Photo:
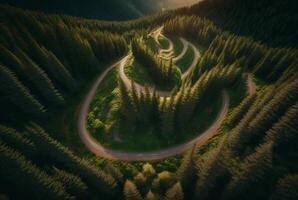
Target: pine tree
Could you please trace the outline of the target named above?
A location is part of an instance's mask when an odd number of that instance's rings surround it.
[[[298,175],[296,174],[290,174],[285,177],[280,179],[277,185],[276,184],[276,188],[272,195],[270,199],[273,200],[296,200],[298,197],[297,186],[298,188]]]
[[[53,138],[49,137],[47,133],[39,126],[35,124],[32,124],[33,127],[27,127],[27,131],[30,138],[34,143],[39,152],[44,156],[48,158],[48,162],[51,162],[57,164],[57,167],[65,168],[68,171],[74,174],[79,175],[82,179],[87,185],[97,189],[104,194],[112,195],[117,186],[115,179],[110,175],[98,169],[86,160],[76,157],[72,152],[55,140]]]
[[[156,172],[152,165],[148,163],[144,164],[142,168],[143,168],[143,171],[142,172],[147,179],[151,180],[156,176]]]
[[[240,172],[234,175],[224,194],[224,199],[264,199],[268,196],[268,191],[272,191],[272,181],[273,183],[272,176],[272,141],[271,143],[267,143],[257,148],[255,153],[247,157],[244,161],[240,166]]]
[[[157,198],[154,193],[152,193],[151,189],[147,194],[145,198],[145,200],[157,200]]]
[[[161,121],[161,131],[162,135],[164,138],[168,138],[172,136],[174,132],[174,124],[175,108],[173,104],[174,98],[175,97],[170,97],[170,99],[164,99],[164,107],[160,109]]]
[[[5,98],[7,98],[14,104],[18,107],[25,113],[27,113],[37,115],[42,115],[45,111],[44,107],[31,95],[29,91],[16,77],[12,72],[5,67],[0,65],[0,90],[2,94],[4,94]]]
[[[248,96],[241,102],[241,104],[234,109],[231,115],[228,119],[228,122],[229,126],[234,127],[238,124],[241,119],[249,109],[252,105],[256,98],[256,94]]]
[[[120,91],[121,105],[121,111],[124,116],[131,122],[129,123],[134,123],[136,120],[136,115],[135,108],[133,104],[133,101],[130,96],[124,82],[122,81],[120,77],[119,76],[118,83]]]
[[[180,183],[179,182],[177,183],[166,192],[165,196],[165,200],[183,200],[184,198],[184,196],[182,188]]]
[[[23,73],[25,73],[27,78],[34,86],[42,96],[45,99],[51,103],[55,105],[60,105],[64,104],[64,99],[61,95],[57,90],[50,79],[48,77],[46,73],[35,63],[21,50],[18,51],[18,56],[20,56],[23,63]]]
[[[191,186],[193,185],[193,182],[196,178],[196,172],[194,158],[194,154],[195,146],[194,148],[185,154],[183,158],[182,162],[178,169],[176,173],[177,174],[177,178],[183,187],[187,189],[187,190],[191,190]]]
[[[109,173],[107,174],[111,174],[116,181],[117,179],[117,182],[122,183],[124,180],[124,176],[120,169],[119,168],[114,166],[111,162],[108,162],[105,167],[105,170]]]
[[[279,120],[266,132],[266,136],[265,138],[266,142],[273,142],[273,151],[275,152],[274,156],[276,165],[279,162],[282,166],[285,163],[292,163],[286,167],[291,168],[295,169],[295,163],[297,163],[298,155],[294,152],[298,152],[297,141],[297,135],[298,131],[296,126],[298,122],[298,103],[294,104],[296,105],[291,106]]]
[[[142,200],[141,194],[140,193],[135,185],[132,181],[128,180],[127,179],[124,185],[124,190],[123,190],[125,197],[126,200]]]
[[[69,173],[65,171],[54,168],[54,177],[57,181],[61,182],[66,191],[70,194],[74,196],[79,199],[83,199],[86,198],[87,194],[87,189],[88,189],[86,185],[81,179],[81,178],[75,175]]]
[[[37,154],[37,151],[35,145],[28,139],[14,129],[10,128],[0,125],[0,140],[4,142],[14,149],[20,152],[26,157],[30,159],[32,159],[36,158]]]
[[[62,184],[46,174],[37,167],[27,160],[24,156],[19,153],[8,147],[0,141],[0,157],[1,163],[0,167],[1,183],[10,185],[11,188],[15,188],[19,196],[35,199],[54,199],[52,200],[61,199],[71,199],[71,197],[66,191]]]

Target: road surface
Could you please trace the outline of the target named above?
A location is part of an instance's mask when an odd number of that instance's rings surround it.
[[[217,131],[226,117],[229,107],[229,97],[225,89],[223,92],[223,102],[219,113],[216,119],[208,129],[193,139],[188,142],[181,145],[163,150],[148,152],[142,152],[136,153],[119,151],[108,149],[104,147],[96,140],[91,136],[86,126],[89,107],[93,99],[96,94],[98,88],[108,73],[114,68],[118,66],[120,67],[119,74],[123,76],[125,82],[127,82],[130,86],[130,79],[126,80],[123,68],[127,60],[132,55],[127,55],[119,61],[115,63],[108,68],[100,75],[92,86],[89,92],[85,98],[81,106],[79,111],[78,126],[78,131],[81,139],[88,149],[93,153],[98,156],[104,157],[110,159],[116,160],[137,161],[143,161],[158,160],[177,155],[182,153],[191,148],[196,144],[199,145],[204,143],[217,134]],[[256,89],[256,87],[249,74],[248,79],[248,91],[250,95],[254,93]],[[195,48],[191,43],[192,48]],[[198,57],[199,53],[198,54],[194,60]],[[195,62],[192,63],[192,68]]]
[[[228,111],[229,105],[229,97],[226,91],[223,92],[223,103],[220,112],[215,120],[211,126],[197,137],[186,143],[175,147],[163,150],[150,152],[145,152],[135,153],[111,150],[104,147],[90,135],[86,125],[89,107],[93,99],[96,94],[97,89],[100,85],[108,73],[109,72],[123,61],[123,58],[122,60],[112,65],[100,75],[91,88],[80,108],[79,112],[78,127],[78,131],[81,139],[88,149],[93,153],[98,156],[106,158],[115,160],[138,161],[143,161],[158,160],[183,153],[184,152],[192,147],[196,144],[202,144],[211,138],[216,134],[218,129],[225,118]]]
[[[182,80],[189,75],[189,74],[197,65],[199,61],[201,55],[197,48],[194,45],[183,38],[180,38],[184,46],[182,51],[177,57],[173,58],[173,61],[177,62],[178,60],[182,59],[186,52],[187,52],[187,48],[193,48],[194,53],[194,57],[193,61],[187,70],[181,75]],[[133,56],[130,52],[126,57],[127,58],[123,59],[119,66],[119,75],[129,91],[130,91],[132,87],[132,83],[130,79],[127,76],[124,69],[127,61],[129,61],[127,60]],[[171,95],[171,91],[165,91],[156,89],[156,94],[160,96],[161,97],[168,97]],[[140,93],[145,90],[144,86],[134,82],[135,87],[137,92]],[[148,86],[148,89],[152,94],[154,90],[155,89],[149,86]]]

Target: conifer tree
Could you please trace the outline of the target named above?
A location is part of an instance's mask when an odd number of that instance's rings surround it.
[[[2,125],[0,125],[0,139],[14,149],[20,152],[27,158],[32,159],[36,158],[36,157],[38,153],[35,146],[30,140],[14,129],[6,127]]]
[[[241,102],[241,104],[234,109],[230,117],[229,118],[227,123],[232,127],[234,127],[238,124],[241,119],[249,109],[252,105],[256,98],[256,94],[248,96]]]
[[[23,72],[24,73],[25,73],[27,78],[34,86],[42,96],[45,99],[55,105],[59,105],[64,104],[64,99],[61,95],[57,90],[50,79],[48,77],[46,73],[35,63],[21,50],[18,51],[18,56],[20,56],[23,63],[22,67],[24,67]]]
[[[87,194],[87,189],[88,189],[86,185],[81,179],[80,177],[76,176],[65,171],[54,168],[54,177],[57,181],[61,182],[66,191],[70,194],[74,196],[79,199],[83,199],[86,198]]]
[[[124,189],[123,192],[124,190],[125,199],[128,200],[142,200],[142,197],[140,193],[135,185],[132,181],[128,180],[127,179],[124,185]]]
[[[62,184],[46,174],[37,167],[27,160],[24,156],[19,153],[8,147],[0,141],[0,158],[1,162],[0,169],[1,180],[2,184],[7,184],[16,189],[19,196],[36,199],[54,199],[52,200],[61,199],[71,199],[71,197],[66,191]]]
[[[33,127],[27,127],[27,131],[28,135],[35,145],[38,150],[42,155],[47,157],[49,162],[57,164],[57,167],[64,167],[70,172],[74,174],[79,175],[82,179],[87,185],[97,189],[104,194],[113,195],[113,191],[116,189],[117,185],[116,181],[111,175],[99,170],[86,160],[76,157],[72,152],[55,140],[53,138],[49,137],[47,133],[39,126],[35,124],[32,124]]]
[[[224,194],[224,199],[237,199],[241,198],[242,199],[264,199],[268,196],[268,191],[272,190],[271,186],[273,181],[272,178],[272,153],[272,142],[264,144],[257,148],[255,153],[247,157],[244,161],[240,166],[240,172],[234,175]]]
[[[298,188],[298,175],[296,174],[290,174],[285,177],[280,179],[277,185],[276,184],[276,189],[274,190],[272,195],[270,199],[273,200],[296,200],[298,197],[297,186]]]
[[[31,95],[29,91],[16,77],[10,70],[5,67],[1,65],[0,66],[0,90],[2,94],[18,107],[25,113],[27,113],[37,115],[42,115],[45,111],[44,107]]]
[[[145,200],[157,200],[157,198],[154,193],[152,193],[151,189],[147,194],[145,198]]]
[[[179,182],[177,183],[166,192],[165,196],[165,200],[183,200],[184,198],[184,196],[182,188],[180,183]]]
[[[195,146],[194,148],[185,154],[183,158],[182,162],[178,169],[176,173],[177,174],[177,178],[181,184],[184,188],[189,191],[191,187],[194,183],[192,182],[195,180],[196,176],[196,172],[194,158],[194,154]]]

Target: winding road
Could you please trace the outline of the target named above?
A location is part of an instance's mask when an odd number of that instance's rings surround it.
[[[188,142],[181,145],[163,150],[148,152],[143,152],[137,153],[117,151],[108,149],[104,147],[97,141],[92,137],[87,129],[86,123],[89,107],[93,99],[96,94],[98,88],[108,73],[114,68],[118,66],[123,67],[130,55],[127,55],[117,62],[112,65],[108,68],[98,77],[88,93],[79,109],[78,126],[78,130],[80,137],[82,141],[91,152],[98,156],[104,157],[110,159],[116,160],[137,161],[143,161],[158,160],[166,158],[172,156],[180,154],[191,148],[196,144],[202,144],[214,136],[224,120],[229,108],[229,97],[225,89],[223,92],[223,101],[221,109],[216,119],[208,129],[202,133],[197,137]],[[248,90],[250,95],[255,92],[255,86],[250,76],[248,78]],[[120,75],[125,71],[120,70]]]
[[[194,56],[193,61],[186,71],[181,75],[182,80],[189,75],[189,74],[197,65],[201,56],[201,55],[197,48],[191,43],[185,39],[181,37],[180,38],[180,39],[183,45],[183,49],[179,55],[172,59],[176,62],[183,58],[186,53],[188,48],[192,48],[194,52]],[[127,76],[124,69],[127,62],[131,57],[132,59],[132,54],[131,52],[120,62],[119,69],[119,75],[128,90],[131,91],[132,87],[132,83],[130,79]],[[156,94],[161,97],[168,97],[171,95],[171,91],[165,91],[156,89]],[[137,92],[140,93],[145,90],[144,86],[134,82],[134,85]],[[149,86],[148,87],[149,92],[153,93],[155,89]],[[161,29],[159,29],[155,32],[161,34]],[[156,33],[152,33],[155,37],[156,37]],[[171,41],[171,40],[167,38],[167,40]],[[166,39],[166,36],[162,36],[165,37]]]
[[[130,92],[132,88],[132,83],[130,79],[127,76],[124,69],[128,59],[131,58],[132,54],[130,52],[130,54],[125,57],[125,58],[120,61],[119,68],[119,75],[126,87]],[[170,96],[171,92],[169,91],[156,90],[156,94],[160,96],[161,97],[166,97]],[[145,91],[145,87],[135,82],[134,81],[134,85],[137,92],[138,93],[140,94],[143,91]],[[150,87],[148,87],[149,92],[152,93],[154,92],[154,88]]]

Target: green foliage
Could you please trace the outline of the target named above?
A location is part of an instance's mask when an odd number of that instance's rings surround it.
[[[274,156],[274,160],[276,163],[288,168],[290,170],[297,170],[297,155],[293,152],[296,152],[297,148],[296,142],[297,140],[297,128],[296,128],[298,116],[298,102],[296,104],[290,107],[285,113],[266,133],[265,141],[269,142],[273,141],[273,151],[275,152]]]
[[[155,193],[153,193],[150,191],[149,191],[146,196],[145,200],[157,200],[157,197],[153,194]]]
[[[176,173],[177,178],[183,187],[189,192],[194,184],[194,180],[196,179],[196,165],[194,155],[195,148],[193,148],[193,149],[186,153],[183,159],[181,164],[178,169]]]
[[[212,22],[206,19],[201,19],[195,16],[187,17],[189,16],[178,16],[174,18],[165,23],[164,28],[165,33],[171,35],[176,34],[189,37],[192,38],[196,38],[199,44],[206,46],[208,46],[220,31]]]
[[[144,63],[144,65],[147,69],[151,77],[157,84],[158,85],[166,88],[173,87],[177,81],[175,80],[177,79],[181,76],[178,69],[171,62],[167,64],[162,59],[158,58],[156,54],[144,44],[143,38],[139,39],[141,40],[133,40],[131,44],[132,50],[132,52],[136,60],[141,63]]]
[[[110,162],[108,162],[105,167],[105,172],[106,170],[108,174],[111,174],[116,181],[122,183],[124,180],[124,176],[120,169],[116,166],[115,166]]]
[[[38,91],[44,99],[55,105],[60,105],[64,103],[64,100],[60,93],[58,92],[52,82],[44,71],[33,61],[21,50],[17,51],[18,56],[20,57],[23,64],[21,67],[23,67],[22,73],[26,74],[26,78],[30,81]]]
[[[165,196],[165,200],[183,200],[184,198],[184,196],[181,185],[179,182],[177,183],[166,192]]]
[[[124,183],[124,188],[123,192],[124,190],[125,199],[128,200],[142,200],[142,197],[137,188],[133,182],[129,180],[126,180],[125,185]]]
[[[3,66],[0,66],[1,73],[0,74],[1,78],[0,79],[1,84],[0,85],[1,93],[7,98],[14,104],[18,107],[25,113],[36,115],[40,115],[45,112],[44,107],[32,96],[27,88],[16,78],[15,74],[10,71],[10,70]]]
[[[38,153],[36,148],[34,144],[28,139],[20,133],[13,129],[0,125],[0,140],[4,142],[14,149],[20,152],[26,157],[31,159],[36,158],[36,157]]]
[[[54,169],[54,178],[58,180],[57,181],[61,182],[64,187],[68,193],[74,196],[79,199],[82,199],[86,198],[87,194],[87,188],[86,184],[82,181],[80,177],[74,175],[59,169],[55,168]]]
[[[256,95],[254,94],[255,95],[250,95],[245,98],[238,107],[235,108],[232,113],[229,117],[228,122],[227,122],[230,127],[235,127],[243,117],[245,114],[249,109],[252,105],[255,99],[256,99]]]
[[[175,183],[175,179],[174,174],[171,173],[167,171],[161,171],[154,180],[152,184],[152,188],[157,191],[162,192],[166,191],[168,189]]]
[[[247,37],[242,37],[238,34],[250,35],[274,45],[296,46],[296,32],[286,26],[294,25],[297,18],[293,13],[296,7],[277,0],[253,2],[216,0],[204,2],[196,6],[124,23],[96,21],[55,15],[51,16],[0,6],[0,79],[1,109],[4,108],[1,118],[1,124],[11,124],[21,130],[28,121],[33,119],[48,127],[48,117],[61,112],[82,88],[87,87],[91,80],[103,70],[102,65],[124,55],[128,50],[128,45],[131,41],[134,58],[147,68],[155,82],[168,88],[180,82],[180,72],[172,63],[157,58],[156,53],[144,39],[137,40],[159,25],[164,24],[164,33],[173,36],[183,36],[203,47],[204,53],[196,67],[189,73],[168,98],[161,98],[147,87],[140,93],[132,81],[132,88],[128,88],[120,78],[117,88],[117,80],[114,76],[105,83],[105,103],[100,109],[98,103],[88,116],[88,125],[102,132],[108,132],[117,128],[122,120],[128,131],[137,132],[139,127],[151,126],[149,133],[158,132],[157,138],[165,140],[164,147],[174,139],[180,140],[179,133],[184,133],[198,112],[203,112],[208,103],[218,97],[222,90],[233,87],[241,81],[242,72],[253,72],[262,84],[255,95],[247,97],[231,114],[216,141],[209,147],[199,147],[186,154],[182,161],[169,162],[165,161],[156,164],[128,163],[113,164],[109,161],[93,162],[80,158],[61,143],[68,144],[67,140],[58,142],[47,134],[43,129],[35,124],[28,126],[24,132],[0,125],[0,161],[1,185],[10,198],[51,199],[122,198],[117,189],[128,178],[135,182],[127,180],[124,185],[124,194],[127,199],[142,199],[142,195],[149,199],[189,199],[297,199],[296,185],[297,181],[297,126],[298,112],[297,49],[273,48]],[[141,132],[131,138],[143,137],[146,141],[145,133]],[[226,32],[215,25],[216,24],[235,32]],[[200,158],[194,156],[198,152],[204,152]],[[197,17],[190,14],[198,14],[209,19]],[[10,112],[17,118],[6,117]],[[193,192],[194,180],[197,186]],[[283,14],[288,10],[290,14]]]
[[[52,138],[48,136],[48,135],[42,128],[35,124],[33,124],[32,127],[27,127],[28,136],[34,143],[36,147],[40,153],[48,158],[48,162],[55,163],[59,167],[64,167],[71,173],[79,175],[82,179],[87,185],[97,189],[101,192],[105,194],[113,194],[113,192],[116,188],[117,184],[114,178],[108,174],[98,169],[86,160],[81,159],[76,156],[69,150],[58,142]]]
[[[229,199],[249,199],[253,198],[260,199],[265,199],[269,191],[273,189],[269,187],[273,180],[272,173],[272,143],[267,143],[257,148],[255,153],[247,157],[244,161],[240,166],[239,173],[234,175],[224,194],[224,198]]]
[[[148,163],[147,163],[145,164],[144,164],[142,168],[143,168],[143,172],[144,176],[148,179],[151,179],[155,177],[156,173],[156,172],[152,165]]]
[[[297,190],[298,178],[297,174],[290,174],[283,178],[279,180],[279,181],[274,192],[271,197],[272,200],[293,200],[297,199],[298,195]]]
[[[71,199],[71,197],[66,191],[62,184],[42,171],[38,167],[34,165],[29,161],[22,155],[16,151],[8,147],[0,141],[0,158],[2,163],[0,167],[1,181],[2,184],[7,184],[18,191],[18,195],[23,198],[25,197],[37,199]]]

